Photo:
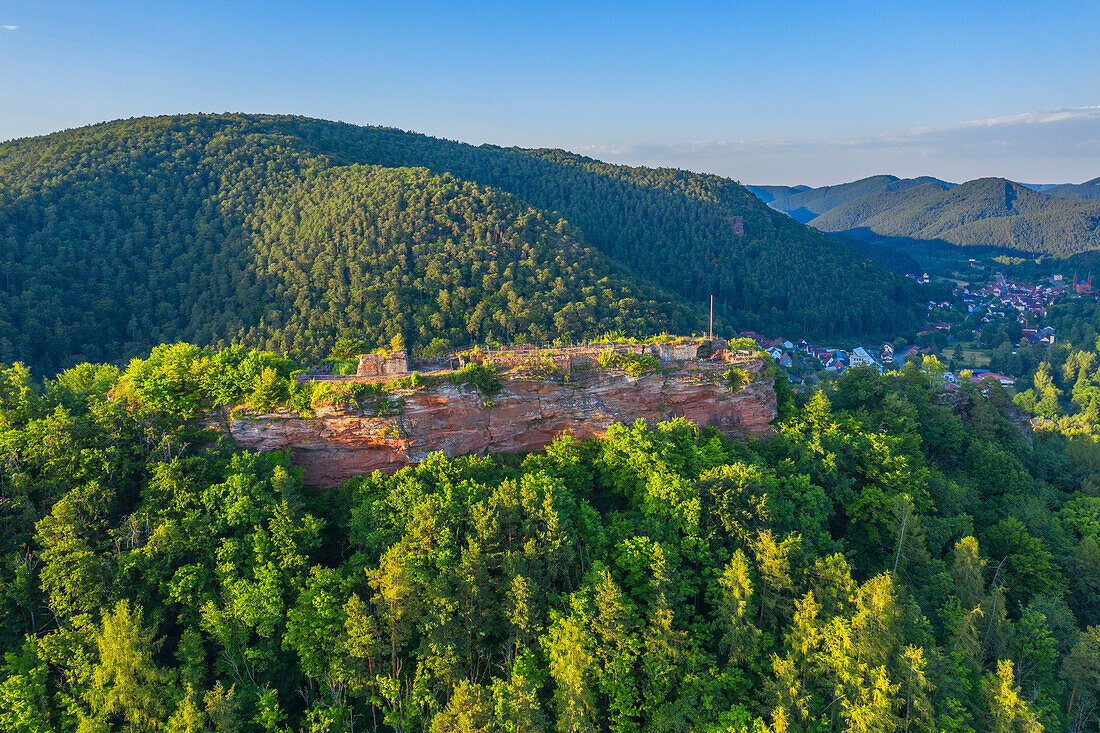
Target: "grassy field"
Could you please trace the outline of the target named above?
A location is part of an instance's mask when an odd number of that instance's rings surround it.
[[[962,349],[964,354],[963,358],[959,363],[960,368],[988,368],[992,350],[979,348],[974,344],[964,344]],[[945,356],[949,357],[953,353],[954,347],[952,346],[945,351]]]

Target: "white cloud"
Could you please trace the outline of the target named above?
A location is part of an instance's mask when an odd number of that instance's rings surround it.
[[[1100,105],[1048,109],[936,126],[925,126],[849,139],[777,139],[692,141],[676,143],[623,143],[583,146],[576,151],[592,156],[625,163],[678,167],[717,173],[753,183],[835,183],[878,173],[893,173],[900,176],[932,175],[951,180],[964,180],[984,176],[1000,176],[1032,182],[1074,182],[1100,176]]]
[[[7,31],[15,31],[19,28],[18,27],[17,25],[2,25],[0,28]]]
[[[1100,105],[1087,106],[1066,108],[1062,107],[1007,116],[967,121],[951,125],[927,127],[916,127],[908,132],[912,135],[919,135],[960,129],[975,128],[984,128],[1028,124],[1040,124],[1062,122],[1067,121],[1100,119]]]

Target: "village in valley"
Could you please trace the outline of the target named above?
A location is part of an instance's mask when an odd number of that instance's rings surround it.
[[[1051,275],[1034,284],[1009,280],[999,271],[982,287],[956,281],[948,299],[927,301],[927,324],[910,339],[903,338],[872,344],[839,346],[810,343],[803,339],[793,342],[781,336],[772,338],[750,331],[739,333],[741,337],[754,339],[786,373],[790,382],[797,386],[812,386],[839,376],[849,369],[864,366],[882,373],[901,370],[911,361],[920,366],[926,356],[934,356],[948,368],[943,378],[949,383],[957,383],[964,375],[976,384],[989,377],[1007,388],[1013,388],[1017,377],[1027,371],[1056,340],[1055,328],[1043,322],[1050,307],[1065,297],[1098,297],[1093,290],[1091,272],[1085,278],[1068,281],[1060,274]],[[932,283],[928,273],[907,275],[923,285]],[[973,259],[968,262],[971,270],[985,270]]]

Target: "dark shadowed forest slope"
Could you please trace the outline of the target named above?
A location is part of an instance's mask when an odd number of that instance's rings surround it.
[[[0,232],[4,254],[0,279],[0,360],[23,360],[49,372],[80,361],[120,361],[165,341],[184,339],[205,344],[233,341],[315,357],[345,334],[384,344],[399,336],[414,350],[443,349],[479,340],[581,338],[605,330],[690,332],[704,327],[703,303],[713,291],[718,322],[758,330],[840,335],[888,331],[912,325],[913,288],[855,250],[776,214],[739,185],[727,179],[675,170],[620,167],[559,151],[477,147],[395,130],[288,117],[229,115],[194,115],[113,122],[0,145]]]
[[[963,246],[987,246],[1050,254],[1067,254],[1100,248],[1100,202],[1056,197],[1000,178],[987,178],[971,181],[947,190],[935,184],[927,184],[904,191],[885,193],[857,200],[830,210],[811,221],[811,225],[824,231],[862,232],[882,236],[941,241]]]

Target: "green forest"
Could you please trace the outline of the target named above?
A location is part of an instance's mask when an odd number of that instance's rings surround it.
[[[869,200],[880,195],[887,200],[892,200],[902,192],[921,185],[932,184],[944,190],[954,185],[926,176],[909,179],[901,179],[892,175],[877,175],[855,181],[817,188],[766,186],[748,186],[750,190],[771,206],[787,213],[797,220],[806,223],[827,212],[851,202]]]
[[[615,329],[629,333],[700,332],[706,328],[705,304],[713,292],[719,326],[823,336],[892,335],[915,326],[916,288],[864,255],[770,210],[744,188],[729,179],[677,170],[614,166],[561,151],[478,147],[396,130],[289,117],[233,115],[193,115],[124,120],[0,144],[0,361],[25,363],[46,376],[82,362],[123,364],[159,344],[186,341],[207,346],[239,345],[286,352],[305,362],[322,357],[340,337],[353,337],[381,347],[399,337],[415,353],[434,353],[492,339],[504,342],[574,341]],[[735,235],[735,217],[741,217],[745,235]]]
[[[562,731],[948,731],[986,733],[1096,730],[1100,688],[1100,502],[1095,435],[1020,430],[1020,410],[994,381],[948,389],[935,359],[888,376],[852,368],[825,391],[799,397],[780,383],[776,435],[744,444],[682,421],[616,426],[601,440],[560,439],[542,454],[447,458],[440,454],[394,475],[360,476],[331,491],[306,487],[284,453],[252,454],[200,424],[204,410],[277,401],[297,365],[274,353],[163,345],[125,368],[84,363],[43,381],[19,363],[0,372],[0,729],[13,732],[92,731]],[[285,216],[318,228],[332,225],[305,187]],[[366,176],[428,176],[417,172],[362,171],[331,174],[331,187],[353,198]],[[542,225],[533,213],[523,232],[536,239]],[[441,183],[478,199],[480,189]],[[271,257],[286,245],[272,232]]]
[[[1093,442],[1088,438],[1100,436],[1100,307],[1095,300],[1076,299],[1057,304],[1051,308],[1047,322],[1057,329],[1059,338],[1042,360],[1036,362],[1020,386],[1024,388],[1014,397],[1017,404],[1036,418],[1038,428],[1073,437],[1078,450],[1084,450]],[[1093,462],[1094,468],[1100,468],[1100,455]]]
[[[952,187],[934,180],[915,187],[872,194],[830,209],[811,221],[813,226],[828,232],[844,232],[868,238],[889,237],[936,241],[953,245],[1003,248],[1023,252],[1067,255],[1100,248],[1100,201],[1077,198],[1064,198],[1058,193],[1039,192],[1001,178],[982,178]]]

